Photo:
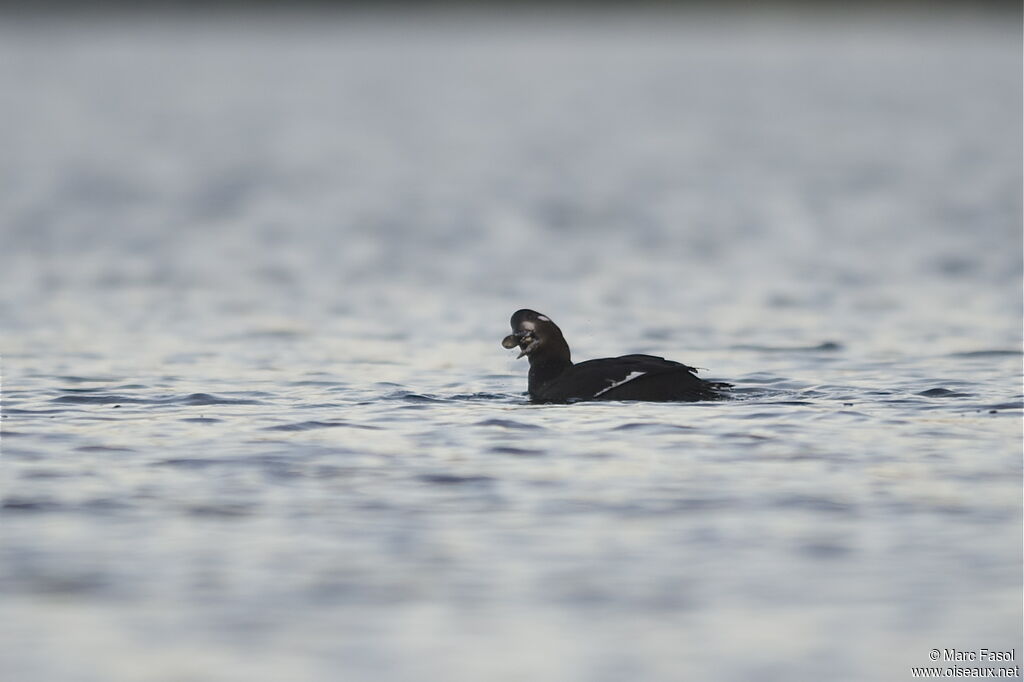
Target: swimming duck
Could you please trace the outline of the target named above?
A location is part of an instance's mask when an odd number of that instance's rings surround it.
[[[502,346],[509,349],[518,347],[520,352],[517,358],[527,357],[529,361],[528,389],[531,401],[541,403],[563,403],[598,400],[668,401],[691,401],[724,399],[730,384],[705,381],[697,377],[695,368],[659,357],[640,354],[590,360],[575,365],[571,360],[570,349],[559,327],[547,316],[529,309],[520,309],[511,316],[512,333],[503,339]]]

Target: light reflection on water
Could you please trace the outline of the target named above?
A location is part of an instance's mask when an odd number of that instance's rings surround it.
[[[1021,639],[1020,36],[984,20],[744,23],[668,15],[632,21],[409,22],[377,20],[257,24],[36,25],[2,29],[0,76],[11,124],[3,134],[3,435],[2,654],[13,680],[338,679],[666,679],[764,679],[896,679],[938,647],[1010,648]],[[548,313],[563,327],[577,360],[631,352],[663,353],[737,385],[736,400],[714,404],[532,406],[525,401],[526,369],[499,346],[510,312],[525,305]]]

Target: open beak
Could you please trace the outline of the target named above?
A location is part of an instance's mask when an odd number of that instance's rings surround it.
[[[540,344],[540,339],[536,337],[529,331],[518,331],[505,337],[502,341],[502,346],[508,349],[519,347],[521,351],[516,359],[519,359],[527,355],[537,348]]]

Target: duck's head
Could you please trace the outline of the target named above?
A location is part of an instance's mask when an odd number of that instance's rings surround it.
[[[532,361],[537,357],[550,356],[569,362],[570,356],[569,349],[560,329],[550,318],[533,310],[522,309],[515,312],[510,319],[513,332],[502,340],[503,347],[510,349],[517,347],[521,350],[517,359],[527,356]]]

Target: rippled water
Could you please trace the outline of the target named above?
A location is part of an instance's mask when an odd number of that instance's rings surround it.
[[[820,18],[609,14],[590,17],[355,17],[6,23],[0,30],[2,280],[3,466],[0,656],[7,680],[677,680],[905,679],[933,648],[1010,648],[1021,643],[1021,98],[1019,21],[980,16]],[[701,375],[736,384],[735,400],[717,403],[529,405],[525,365],[498,345],[518,307],[539,309],[560,323],[577,359],[646,351],[709,369]]]

